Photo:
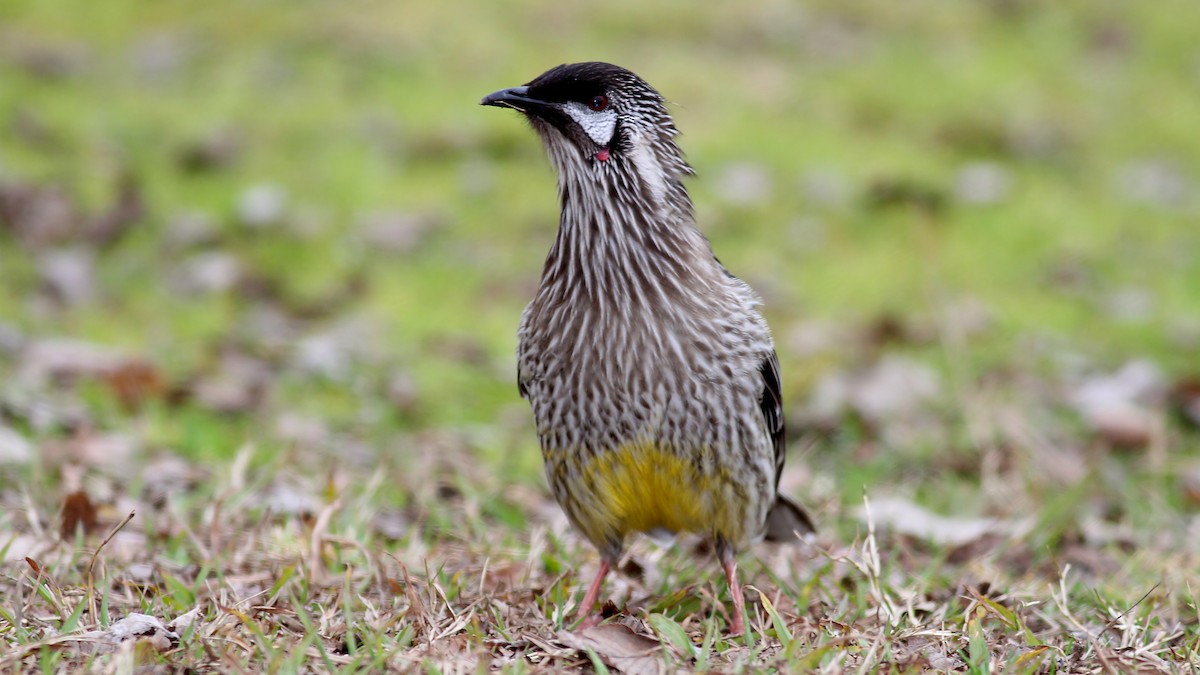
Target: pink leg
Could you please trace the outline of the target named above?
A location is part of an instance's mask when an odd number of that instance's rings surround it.
[[[577,619],[582,621],[579,628],[587,628],[598,624],[601,618],[600,614],[593,614],[592,611],[597,603],[604,580],[611,568],[610,562],[602,558],[598,572],[578,608]]]
[[[730,628],[730,636],[743,635],[745,626],[745,603],[743,591],[736,574],[736,563],[733,552],[730,548],[722,546],[719,549],[719,555],[728,583],[734,606],[733,618]]]

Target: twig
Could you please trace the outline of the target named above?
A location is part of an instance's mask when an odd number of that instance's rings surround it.
[[[134,518],[136,511],[134,510],[129,513],[127,517],[110,531],[94,552],[89,563],[87,573],[87,586],[89,609],[90,616],[93,621],[97,620],[98,613],[95,601],[94,568],[97,559],[102,550],[124,526]]]
[[[1120,620],[1144,601],[1152,593],[1161,586],[1162,582],[1160,581],[1153,586],[1134,603],[1107,623],[1105,625],[1101,632],[1102,634],[1115,625]]]

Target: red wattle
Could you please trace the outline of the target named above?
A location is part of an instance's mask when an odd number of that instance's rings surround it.
[[[599,161],[604,162],[608,160],[610,156],[609,148],[605,147],[596,153],[595,158]]]

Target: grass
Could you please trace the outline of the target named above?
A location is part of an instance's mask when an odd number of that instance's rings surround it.
[[[0,409],[0,669],[8,671],[157,668],[229,671],[752,670],[1176,671],[1200,666],[1196,525],[1200,498],[1200,439],[1186,409],[1200,351],[1200,144],[1193,9],[1180,3],[1138,7],[1019,3],[754,2],[702,10],[689,3],[431,3],[154,5],[118,0],[85,6],[54,0],[0,10]],[[741,560],[754,617],[747,640],[726,637],[728,595],[710,551],[690,539],[664,550],[638,541],[608,589],[619,615],[600,632],[573,631],[569,617],[598,561],[546,495],[527,407],[515,394],[514,331],[557,223],[552,175],[531,132],[512,116],[474,105],[484,93],[525,81],[557,62],[597,58],[632,67],[669,96],[698,178],[690,184],[701,223],[723,261],[761,291],[779,346],[792,440],[785,488],[814,509],[822,533],[804,548],[758,547]],[[1153,363],[1149,386],[1114,384],[1121,410],[1092,419],[1078,400],[1129,362]],[[284,195],[258,226],[246,214],[254,187]],[[138,639],[116,639],[131,612],[165,624]],[[121,185],[133,191],[135,214],[118,208]],[[857,391],[846,401],[828,393],[838,381]]]

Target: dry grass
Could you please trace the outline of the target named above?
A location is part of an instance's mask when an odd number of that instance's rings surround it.
[[[610,620],[599,628],[573,632],[571,616],[597,559],[538,488],[491,485],[473,474],[466,454],[439,455],[426,474],[391,468],[349,473],[324,460],[307,467],[281,462],[258,465],[247,448],[236,461],[195,482],[179,479],[204,473],[167,456],[125,467],[137,475],[137,492],[116,491],[100,508],[93,532],[55,533],[65,514],[51,511],[52,495],[30,490],[23,507],[5,509],[5,530],[19,534],[7,544],[0,607],[3,670],[100,670],[125,673],[131,668],[230,672],[363,671],[505,672],[573,668],[638,672],[780,668],[821,671],[1173,672],[1200,664],[1197,604],[1191,593],[1197,556],[1191,543],[1148,550],[1148,537],[1130,545],[1046,544],[1043,524],[994,523],[982,534],[948,546],[928,540],[956,536],[970,521],[932,521],[922,538],[899,533],[919,527],[920,511],[883,530],[869,514],[855,539],[843,540],[832,531],[801,547],[762,546],[744,560],[752,627],[744,640],[725,637],[727,593],[704,542],[685,540],[667,550],[639,541],[608,588]],[[398,481],[413,499],[406,508],[379,508],[380,492]],[[514,512],[528,515],[528,527],[515,530],[504,518]],[[465,481],[485,489],[470,495],[453,486]],[[92,468],[103,477],[112,467]]]

